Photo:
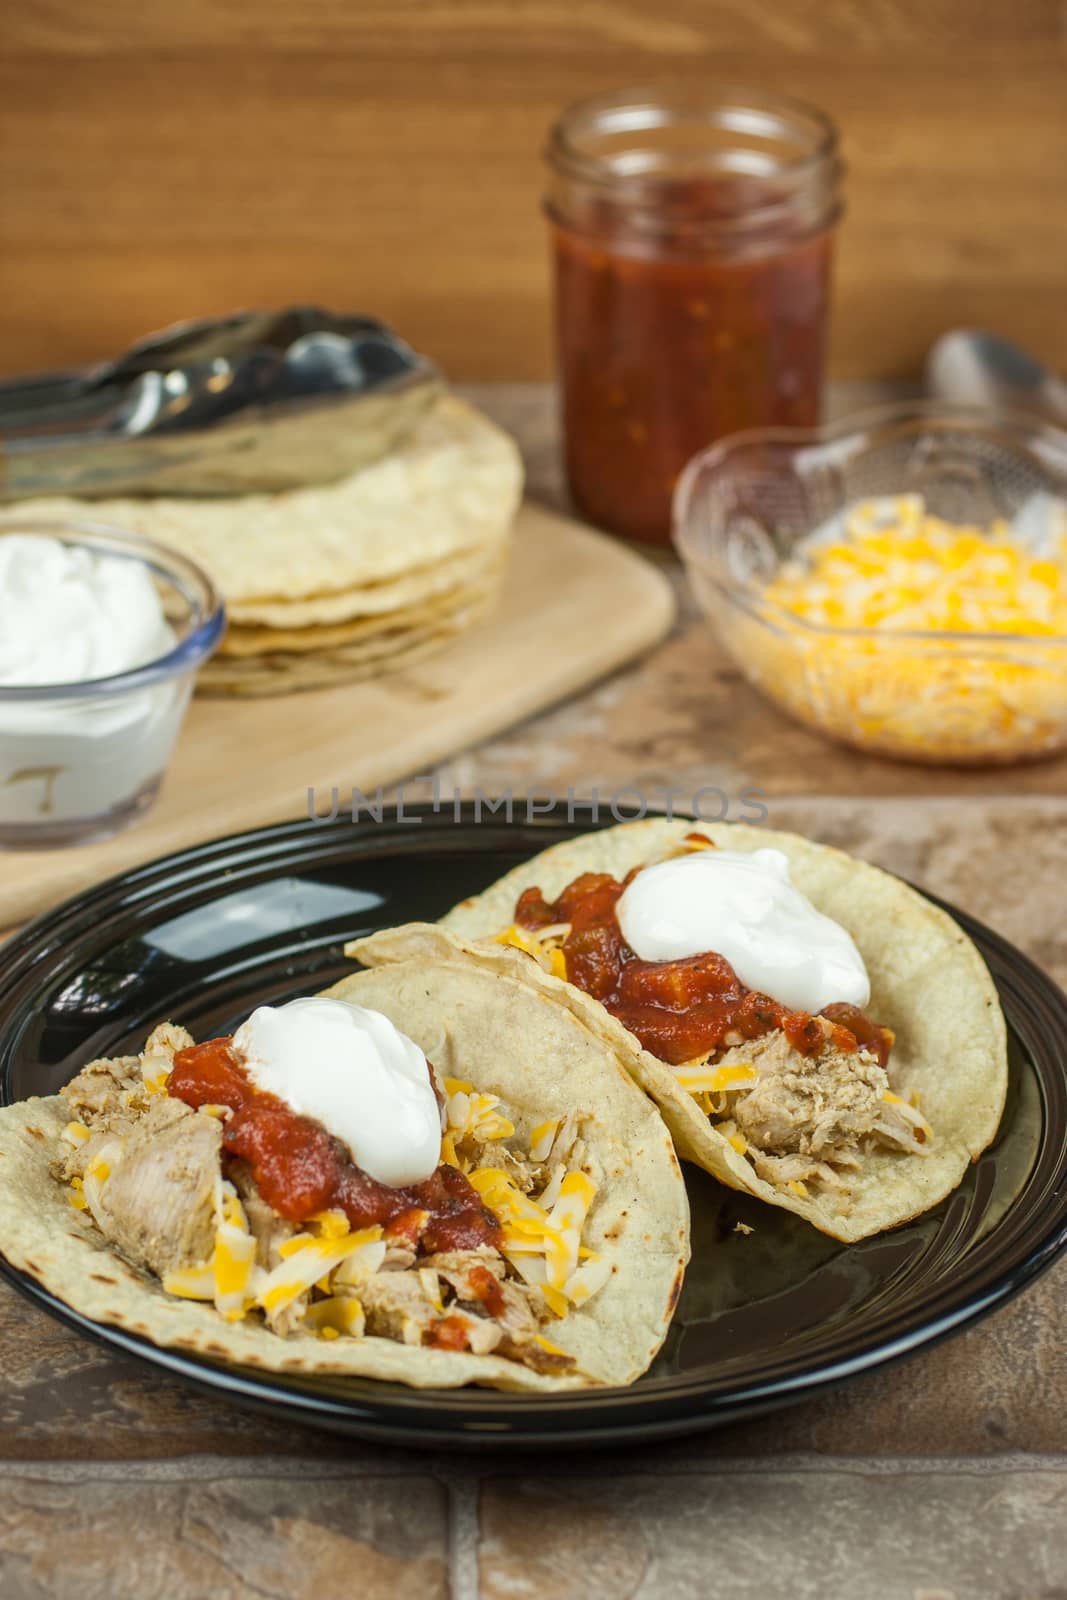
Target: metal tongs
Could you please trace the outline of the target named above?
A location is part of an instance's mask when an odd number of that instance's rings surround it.
[[[0,382],[0,501],[59,494],[87,497],[124,494],[223,495],[289,489],[338,479],[386,455],[408,433],[442,387],[438,370],[380,323],[369,318],[335,316],[319,308],[297,306],[277,313],[241,312],[222,318],[181,323],[140,341],[115,360],[90,367]]]

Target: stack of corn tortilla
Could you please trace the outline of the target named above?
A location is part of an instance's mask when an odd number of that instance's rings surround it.
[[[427,655],[488,612],[497,596],[507,556],[508,535],[522,492],[522,465],[514,442],[467,403],[444,393],[389,455],[338,482],[279,493],[216,499],[163,498],[80,501],[55,498],[33,502],[32,513],[44,517],[85,517],[141,532],[186,554],[212,574],[226,601],[230,626],[218,653],[201,671],[197,688],[215,693],[254,695],[321,687],[395,670]]]

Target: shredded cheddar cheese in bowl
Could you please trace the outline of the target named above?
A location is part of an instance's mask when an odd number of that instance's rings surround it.
[[[911,494],[856,502],[825,528],[803,539],[749,607],[723,606],[718,614],[730,647],[753,681],[794,715],[843,742],[899,757],[930,762],[979,763],[1006,761],[1052,752],[1067,741],[1067,504],[1047,495],[1035,495],[1014,519],[981,526],[950,523],[930,513],[921,495]]]

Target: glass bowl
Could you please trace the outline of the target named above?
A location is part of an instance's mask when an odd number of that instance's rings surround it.
[[[767,589],[815,532],[831,531],[846,508],[861,500],[921,494],[928,512],[950,523],[987,526],[997,519],[1058,522],[1067,533],[1067,435],[1035,418],[919,402],[888,407],[818,430],[761,429],[733,435],[694,457],[680,478],[674,497],[674,539],[698,599],[739,668],[775,703],[821,733],[864,750],[913,761],[963,765],[1007,763],[1051,754],[1067,745],[1067,638],[1036,632],[913,631],[885,626],[827,626],[803,619],[771,600]]]
[[[15,534],[37,534],[145,566],[153,578],[174,638],[173,647],[156,659],[116,675],[67,684],[17,687],[0,685],[0,848],[42,848],[79,843],[113,834],[140,816],[153,802],[161,786],[199,668],[217,646],[226,624],[221,598],[208,576],[185,556],[147,539],[91,522],[60,522],[21,515],[0,517],[0,540]]]

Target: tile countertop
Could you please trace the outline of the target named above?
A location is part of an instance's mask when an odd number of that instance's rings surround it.
[[[1064,1600],[1067,1579],[1067,1261],[1007,1308],[954,1341],[816,1402],[705,1438],[621,1452],[485,1461],[346,1443],[214,1403],[135,1362],[106,1354],[0,1289],[0,1596],[114,1600],[166,1593],[173,1599],[362,1595],[549,1600],[714,1596],[835,1600]],[[926,773],[833,750],[767,709],[726,664],[683,596],[678,627],[652,657],[572,702],[449,763],[440,776],[448,787],[602,786],[762,788],[772,825],[798,829],[899,871],[987,920],[1067,984],[1067,928],[1061,911],[1067,874],[1067,762],[982,774]],[[561,498],[547,391],[532,386],[477,391],[475,396],[524,442],[534,494]],[[835,396],[836,410],[878,396],[854,387]]]

